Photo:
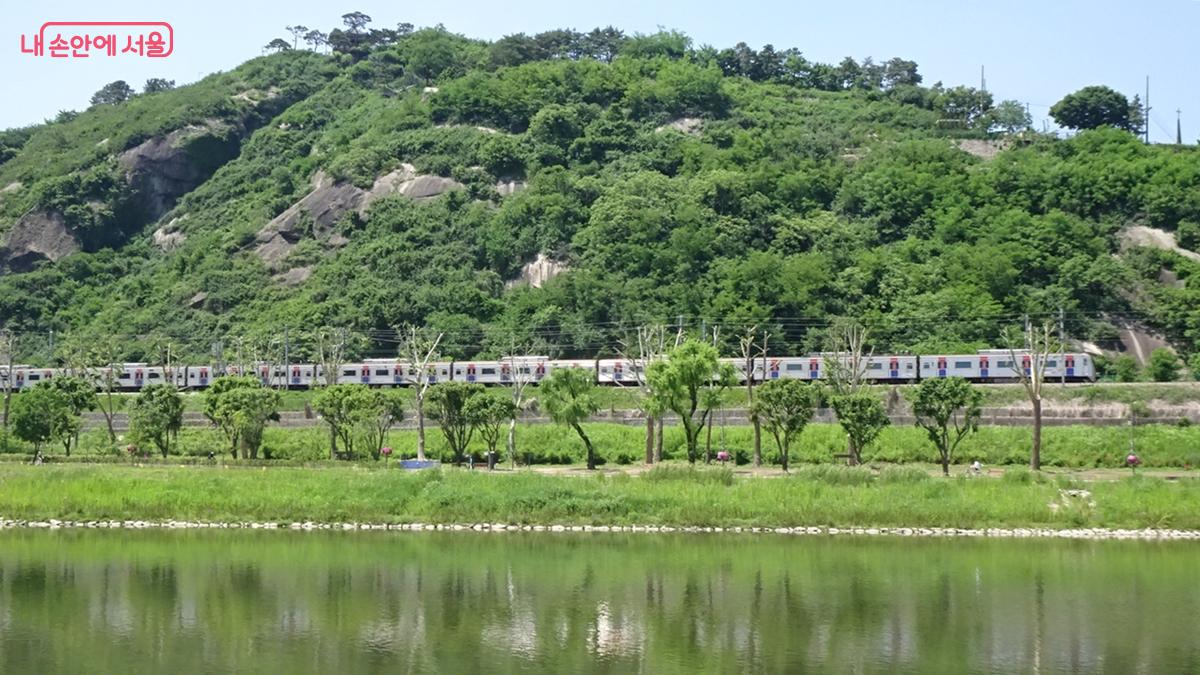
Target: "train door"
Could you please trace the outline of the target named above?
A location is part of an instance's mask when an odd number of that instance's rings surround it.
[[[260,369],[260,377],[261,381],[264,386],[270,386],[270,372],[268,366],[261,366]]]
[[[507,383],[511,381],[511,373],[510,364],[507,362],[501,362],[500,373],[500,378],[502,383]]]
[[[1022,355],[1022,368],[1025,375],[1028,376],[1031,374],[1031,357],[1028,355]]]
[[[546,366],[545,362],[539,362],[535,369],[535,380],[540,381],[545,376],[546,370]]]
[[[466,370],[466,374],[467,382],[476,382],[477,378],[477,366],[473,363],[468,363]]]
[[[1067,353],[1064,357],[1065,371],[1067,377],[1073,377],[1075,373],[1075,356]]]
[[[360,382],[364,384],[370,384],[371,374],[370,366],[367,364],[363,364],[360,368]]]
[[[19,391],[23,387],[24,383],[25,377],[24,371],[17,370],[15,374],[15,389]]]
[[[203,387],[207,387],[209,383],[209,371],[207,367],[199,367],[198,382],[199,386]]]
[[[290,372],[290,384],[295,385],[301,385],[301,370],[299,366],[292,366]]]
[[[144,382],[144,371],[141,367],[134,370],[134,386],[139,388],[143,386]]]
[[[899,368],[899,359],[895,357],[891,357],[889,360],[889,377],[892,379],[897,379],[900,377]]]
[[[769,379],[778,379],[780,376],[780,360],[774,359],[769,362],[769,373],[768,375]]]
[[[808,370],[809,379],[814,380],[820,378],[820,364],[818,359],[809,359]]]
[[[989,371],[989,356],[980,356],[979,358],[980,378],[987,378]]]
[[[623,362],[619,361],[615,361],[613,368],[613,378],[614,382],[621,382],[623,379]]]
[[[392,376],[393,384],[401,384],[403,381],[403,366],[400,364],[394,364],[392,368]]]
[[[938,356],[937,359],[937,377],[947,377],[947,358],[944,356]]]

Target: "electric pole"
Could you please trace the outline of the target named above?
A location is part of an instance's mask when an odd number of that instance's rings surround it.
[[[1182,146],[1181,119],[1181,109],[1177,109],[1177,124],[1176,145]]]
[[[1147,74],[1146,79],[1146,93],[1144,103],[1144,142],[1149,145],[1149,136],[1150,114],[1151,109],[1150,104],[1150,78]]]
[[[1066,382],[1065,343],[1065,315],[1063,307],[1060,304],[1058,317],[1058,321],[1060,348],[1060,382],[1065,388]]]

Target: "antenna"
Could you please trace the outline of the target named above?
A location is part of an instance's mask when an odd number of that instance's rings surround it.
[[[987,93],[987,86],[985,72],[985,66],[981,65],[981,85],[980,90]]]
[[[1177,124],[1176,145],[1182,145],[1181,120],[1181,109],[1177,109]]]

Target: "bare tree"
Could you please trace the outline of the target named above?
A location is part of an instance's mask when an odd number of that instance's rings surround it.
[[[105,419],[110,444],[115,447],[117,439],[114,427],[115,414],[119,405],[119,399],[114,397],[120,386],[119,378],[120,374],[118,363],[120,352],[115,341],[110,338],[96,341],[86,357],[90,368],[94,368],[96,373],[95,379],[101,395],[98,399],[98,407]]]
[[[661,441],[656,443],[656,425],[661,431],[663,410],[657,405],[658,401],[652,396],[646,373],[651,363],[664,358],[666,351],[666,327],[661,324],[651,324],[637,327],[634,335],[618,341],[618,354],[625,363],[629,365],[635,382],[641,393],[643,411],[646,418],[645,463],[652,464],[661,460]]]
[[[8,441],[8,426],[11,399],[14,383],[14,352],[16,345],[16,336],[6,328],[0,331],[0,359],[5,365],[4,377],[1,383],[3,387],[3,420],[4,442],[6,450]]]
[[[399,353],[407,363],[404,373],[405,380],[414,386],[416,419],[418,432],[417,445],[417,459],[424,462],[426,445],[424,404],[427,391],[434,381],[434,374],[429,372],[430,365],[439,358],[437,350],[444,334],[440,333],[431,337],[430,333],[413,325],[403,325],[396,329],[399,339]]]
[[[307,34],[309,29],[305,26],[301,25],[296,25],[294,26],[287,26],[286,29],[293,37],[293,49],[298,48],[298,41]]]
[[[869,333],[868,329],[855,320],[838,320],[829,327],[828,347],[824,365],[828,382],[836,395],[858,394],[866,385],[866,374],[872,353],[866,346]]]
[[[1030,466],[1032,470],[1040,470],[1041,437],[1042,433],[1042,394],[1045,381],[1045,374],[1050,356],[1060,351],[1061,347],[1055,338],[1050,322],[1046,322],[1040,327],[1034,327],[1027,319],[1022,335],[1024,343],[1024,350],[1017,350],[1018,336],[1011,328],[1006,328],[1002,335],[1012,361],[1011,366],[1024,388],[1031,403],[1033,415],[1033,434],[1030,458]]]
[[[747,400],[747,406],[754,429],[753,444],[753,462],[755,467],[762,466],[761,439],[761,422],[754,405],[755,363],[760,357],[763,361],[763,373],[766,371],[765,362],[767,354],[769,335],[766,331],[761,332],[762,341],[757,343],[758,325],[748,327],[745,335],[740,338],[739,343],[743,369],[746,378]]]
[[[531,347],[518,347],[514,342],[510,344],[509,354],[505,359],[509,374],[513,407],[513,415],[508,424],[506,446],[511,465],[515,470],[517,457],[516,438],[517,415],[529,406],[530,402],[525,396],[526,389],[536,378],[536,370],[539,360],[533,356]]]
[[[320,379],[315,372],[311,382],[315,387],[321,379],[325,387],[331,387],[337,383],[339,374],[346,356],[347,342],[347,331],[343,328],[322,327],[316,330],[313,336],[314,346],[318,363],[313,367],[321,369]],[[337,434],[330,424],[330,459],[337,459]],[[241,362],[241,349],[239,341],[238,355]],[[238,373],[244,375],[245,371],[243,366]]]

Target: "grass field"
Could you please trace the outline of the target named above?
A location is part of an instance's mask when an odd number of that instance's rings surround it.
[[[143,467],[90,465],[36,466],[0,465],[0,517],[27,519],[120,519],[295,522],[300,520],[378,522],[562,524],[631,524],[740,526],[851,526],[1200,528],[1200,480],[1167,481],[1141,476],[1085,484],[1091,497],[1067,498],[1060,490],[1085,485],[1066,478],[1053,479],[1014,468],[999,478],[938,478],[916,469],[895,467],[876,473],[864,468],[804,467],[787,478],[737,478],[727,469],[698,470],[668,465],[636,477],[624,473],[558,476],[523,471],[500,473],[451,469],[413,472],[352,466],[317,469],[283,468]]]

